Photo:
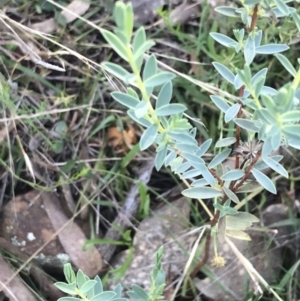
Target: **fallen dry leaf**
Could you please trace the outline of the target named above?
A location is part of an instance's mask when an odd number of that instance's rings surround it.
[[[82,15],[89,9],[90,5],[89,1],[82,1],[76,0],[72,2],[61,12],[61,15],[65,17],[66,21],[67,24],[73,21],[77,18],[76,14],[77,15],[81,16]],[[42,22],[33,24],[31,27],[32,29],[37,30],[44,33],[52,33],[56,28],[57,24],[56,19],[52,18]]]
[[[82,250],[86,238],[79,226],[72,221],[63,229],[64,225],[70,221],[64,214],[57,196],[53,193],[32,191],[26,194],[18,196],[10,201],[4,206],[0,223],[0,236],[11,242],[23,252],[29,256],[38,251],[41,246],[47,243],[47,245],[39,252],[35,258],[39,264],[53,272],[61,272],[64,263],[69,262],[73,262],[76,267],[82,269],[88,276],[93,277],[101,269],[102,265],[101,255],[95,248],[91,248],[86,251]],[[61,229],[59,235],[55,237],[55,233]]]
[[[60,205],[58,197],[53,193],[43,193],[42,197],[44,201],[45,209],[51,221],[53,226],[56,231],[63,228],[58,235],[61,243],[64,248],[65,252],[69,255],[71,260],[75,265],[76,267],[81,269],[88,277],[93,277],[101,270],[102,266],[102,259],[100,254],[96,248],[92,246],[85,251],[83,251],[83,247],[86,241],[86,238],[80,227],[75,223],[73,221],[64,227],[69,220],[64,214]]]
[[[109,145],[113,148],[116,153],[120,154],[128,152],[132,147],[132,145],[137,143],[136,131],[135,130],[133,126],[129,125],[126,129],[121,132],[117,127],[110,127],[108,130],[108,135]]]
[[[18,276],[14,277],[8,284],[5,284],[9,278],[10,279],[13,276],[14,272],[6,262],[0,254],[0,292],[3,291],[6,296],[11,300],[33,301],[37,301],[37,300],[31,292],[24,284],[20,277]]]

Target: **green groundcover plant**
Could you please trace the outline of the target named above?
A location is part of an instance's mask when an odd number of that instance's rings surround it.
[[[283,53],[290,48],[286,45],[276,43],[262,44],[264,32],[257,27],[257,19],[266,17],[273,21],[288,17],[300,32],[300,18],[292,4],[300,1],[278,0],[242,0],[239,7],[229,6],[216,7],[216,11],[221,14],[242,21],[243,26],[233,30],[231,37],[211,31],[210,36],[218,43],[232,50],[233,56],[242,53],[244,57],[244,64],[231,69],[219,62],[213,62],[214,67],[224,80],[230,84],[236,95],[231,95],[226,91],[219,91],[210,98],[223,115],[226,124],[233,122],[235,126],[235,136],[222,138],[213,145],[218,153],[210,162],[206,163],[203,157],[214,142],[210,138],[199,145],[196,139],[196,130],[185,113],[187,109],[185,105],[171,102],[173,89],[172,84],[175,74],[169,71],[161,70],[154,54],[149,56],[145,54],[154,45],[154,41],[146,39],[145,27],[141,27],[134,33],[134,17],[131,3],[116,2],[114,13],[116,27],[113,32],[103,29],[101,33],[114,51],[130,66],[130,71],[113,62],[103,62],[102,66],[104,70],[119,80],[127,87],[127,91],[116,91],[111,93],[112,98],[127,108],[127,114],[136,122],[145,128],[140,140],[140,149],[145,150],[155,143],[156,147],[155,166],[158,171],[164,166],[169,168],[183,180],[191,184],[181,193],[186,197],[199,200],[211,218],[210,228],[207,232],[206,241],[207,246],[212,241],[216,246],[216,237],[222,242],[227,236],[245,240],[251,239],[244,230],[259,220],[248,212],[237,211],[241,207],[239,195],[250,193],[262,188],[273,194],[277,193],[275,184],[262,170],[270,168],[287,179],[289,175],[285,167],[280,163],[283,156],[274,153],[282,146],[300,150],[300,67],[300,58],[297,59],[298,66],[294,66]],[[66,265],[65,272],[67,283],[57,283],[58,288],[71,295],[76,295],[80,297],[63,297],[61,301],[81,300],[98,301],[126,301],[121,296],[121,286],[117,286],[114,291],[104,291],[99,276],[92,281],[79,270],[76,277],[70,265]],[[292,80],[277,90],[265,85],[269,69],[264,68],[253,74],[251,68],[255,56],[275,55]],[[165,277],[161,267],[162,248],[156,256],[156,266],[151,277],[152,287],[148,294],[141,287],[134,285],[128,296],[133,300],[153,301],[161,299]],[[223,163],[231,154],[235,154],[235,167],[231,169]],[[205,206],[204,199],[213,199],[215,209],[213,215]],[[225,263],[215,249],[213,264],[221,266]],[[192,278],[208,259],[208,254],[204,254],[204,260],[197,265],[191,274]],[[241,139],[241,131],[246,132],[247,139]]]

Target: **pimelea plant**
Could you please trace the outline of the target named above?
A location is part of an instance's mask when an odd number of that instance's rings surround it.
[[[64,265],[64,273],[67,283],[60,282],[54,284],[62,291],[73,296],[71,297],[63,297],[58,300],[59,301],[128,301],[128,299],[122,297],[123,287],[119,284],[115,287],[113,291],[105,291],[103,288],[102,282],[99,276],[97,276],[93,279],[91,279],[80,270],[75,274],[70,264],[69,263]],[[127,294],[130,298],[130,300],[153,301],[164,300],[162,295],[165,285],[165,273],[161,267],[161,263],[163,252],[163,247],[160,247],[156,254],[155,266],[150,276],[151,284],[150,292],[146,292],[143,288],[137,285],[132,285],[132,290],[127,292]]]
[[[184,104],[171,103],[172,95],[172,79],[176,76],[172,72],[161,70],[155,56],[145,54],[155,43],[151,40],[147,40],[144,27],[140,27],[134,34],[133,29],[133,11],[131,3],[116,2],[114,16],[117,26],[113,32],[103,29],[101,33],[114,51],[130,65],[130,71],[112,62],[102,62],[103,69],[123,82],[127,87],[126,91],[116,91],[111,93],[112,97],[127,108],[128,115],[145,129],[140,140],[140,149],[145,150],[154,144],[157,146],[155,160],[156,169],[160,170],[163,166],[168,167],[190,186],[182,192],[183,196],[199,200],[211,219],[209,228],[207,232],[205,253],[201,262],[195,267],[190,276],[194,277],[198,271],[209,259],[209,246],[212,240],[215,246],[212,264],[222,266],[225,262],[218,254],[216,246],[216,236],[222,243],[227,236],[250,241],[249,236],[244,230],[259,220],[249,213],[237,211],[241,206],[239,194],[252,193],[260,187],[276,195],[275,183],[261,171],[268,167],[288,179],[288,172],[280,162],[283,157],[273,153],[282,146],[300,149],[300,86],[300,67],[295,68],[288,59],[281,53],[289,49],[288,45],[274,43],[262,45],[263,31],[257,28],[257,19],[265,17],[275,19],[286,17],[291,17],[300,31],[300,18],[295,9],[286,4],[296,1],[270,0],[243,0],[240,7],[224,6],[216,8],[217,12],[226,16],[242,20],[243,28],[234,29],[232,37],[211,31],[210,36],[223,46],[234,49],[236,54],[242,52],[244,56],[244,67],[236,66],[231,70],[219,62],[213,62],[214,67],[224,80],[230,83],[236,92],[235,96],[222,92],[209,97],[224,116],[225,123],[233,122],[236,128],[235,137],[222,138],[213,145],[221,151],[208,163],[202,158],[214,142],[210,138],[199,146],[196,137],[196,128],[192,126],[185,112],[187,108]],[[278,90],[265,85],[268,72],[267,67],[252,75],[251,64],[257,55],[275,55],[287,72],[294,78]],[[235,167],[231,169],[223,162],[233,153],[235,156]],[[213,199],[215,211],[211,213],[205,205],[204,199]],[[145,295],[139,299],[133,296],[138,292],[134,290],[130,297],[137,300],[158,300]],[[243,141],[240,136],[243,129],[247,134],[247,140]],[[81,296],[82,300],[104,300],[100,298],[85,299]],[[121,298],[105,300],[126,300]]]

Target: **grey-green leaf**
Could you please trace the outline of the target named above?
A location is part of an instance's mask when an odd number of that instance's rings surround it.
[[[155,45],[154,41],[150,40],[149,40],[145,42],[141,45],[140,46],[134,53],[134,60],[137,60],[138,59],[147,51],[153,46]]]
[[[225,114],[225,118],[224,118],[226,123],[230,122],[238,113],[241,107],[242,106],[238,103],[235,104],[228,109]]]
[[[260,46],[256,48],[256,53],[259,54],[273,54],[282,52],[288,50],[290,47],[286,45],[282,44],[265,44],[267,45]]]
[[[126,61],[128,62],[126,45],[122,42],[120,38],[113,33],[107,30],[103,29],[101,29],[101,32],[104,37],[109,44],[115,51],[118,55]]]
[[[153,75],[145,80],[144,83],[144,84],[146,88],[150,88],[162,85],[170,81],[175,78],[175,74],[174,74],[170,72],[165,72],[165,71]]]
[[[210,33],[210,36],[215,40],[221,44],[227,47],[234,48],[239,45],[238,42],[237,42],[231,38],[225,35],[218,33]]]
[[[112,92],[111,95],[115,100],[124,105],[132,109],[135,109],[139,102],[139,100],[127,94],[120,92]]]
[[[275,55],[276,57],[287,71],[293,76],[295,77],[296,75],[296,71],[292,64],[291,63],[286,56],[285,56],[281,54],[277,54]]]
[[[249,35],[247,40],[245,44],[244,55],[245,61],[247,65],[250,65],[252,62],[255,56],[256,52],[255,46],[255,42],[254,37],[253,39],[251,35]]]
[[[180,104],[170,104],[162,106],[161,107],[155,110],[158,117],[159,116],[165,116],[177,114],[184,112],[187,109],[184,105]]]
[[[218,154],[210,163],[208,167],[210,168],[214,168],[216,166],[221,163],[228,157],[232,150],[230,149],[225,149],[225,150]]]
[[[225,66],[220,63],[216,62],[214,62],[212,63],[215,68],[222,76],[225,79],[232,84],[234,84],[235,75]]]
[[[76,294],[76,283],[72,283],[68,284],[63,282],[56,282],[54,285],[60,290],[68,294]]]
[[[226,113],[226,112],[230,107],[227,103],[222,97],[214,95],[211,95],[210,97],[211,99],[218,108],[225,113]]]
[[[266,175],[259,171],[254,168],[253,167],[252,171],[251,171],[256,180],[267,190],[272,193],[275,194],[277,193],[276,187],[275,186],[271,179],[266,176]]]
[[[236,142],[236,138],[234,137],[227,137],[225,138],[224,138],[218,141],[217,142],[215,146],[216,147],[226,147],[235,143]]]
[[[90,289],[94,287],[97,282],[96,280],[89,280],[87,281],[86,281],[82,287],[80,289],[81,292],[84,293],[88,292]]]
[[[251,131],[257,132],[259,129],[258,123],[250,120],[238,118],[235,118],[234,121],[236,124],[245,129]]]
[[[156,109],[157,109],[165,105],[167,105],[170,103],[172,95],[172,90],[173,92],[172,86],[172,82],[170,81],[166,83],[165,83],[161,89],[158,95],[156,102]]]
[[[279,163],[271,158],[270,157],[267,157],[263,158],[263,160],[268,166],[278,173],[282,175],[287,178],[289,177],[287,170]]]
[[[140,149],[143,150],[147,149],[150,146],[154,143],[156,138],[158,134],[158,127],[154,124],[145,130],[140,140]]]
[[[96,295],[91,299],[89,300],[92,301],[108,301],[113,299],[116,295],[116,293],[112,291],[106,291],[101,293],[97,295]]]
[[[193,198],[197,199],[199,198],[203,199],[207,199],[215,197],[219,197],[223,195],[223,192],[214,188],[208,187],[193,187],[182,191],[182,194],[187,197],[189,198]]]
[[[233,192],[228,188],[224,186],[223,185],[223,190],[227,197],[235,203],[239,203],[239,199],[234,192]]]
[[[100,65],[104,68],[104,69],[113,75],[120,79],[126,83],[126,77],[127,77],[131,74],[121,66],[110,62],[105,62]]]
[[[156,74],[157,72],[157,63],[156,58],[154,54],[152,54],[148,59],[145,64],[143,72],[143,80],[145,81]]]
[[[243,177],[244,175],[244,171],[243,171],[239,169],[234,169],[236,170],[231,170],[226,173],[223,175],[222,175],[221,179],[225,181],[234,181],[239,179]]]
[[[215,10],[216,11],[221,14],[226,15],[224,16],[235,17],[239,17],[239,15],[240,14],[236,13],[236,8],[227,6],[218,6],[220,7],[216,7]]]

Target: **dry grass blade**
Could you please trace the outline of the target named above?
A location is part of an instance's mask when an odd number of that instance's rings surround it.
[[[227,243],[246,270],[252,279],[257,290],[262,294],[263,294],[263,292],[259,285],[260,282],[267,290],[268,290],[273,294],[276,299],[280,301],[284,301],[269,285],[257,271],[245,256],[240,252],[232,241],[227,237],[225,237],[225,239]]]

